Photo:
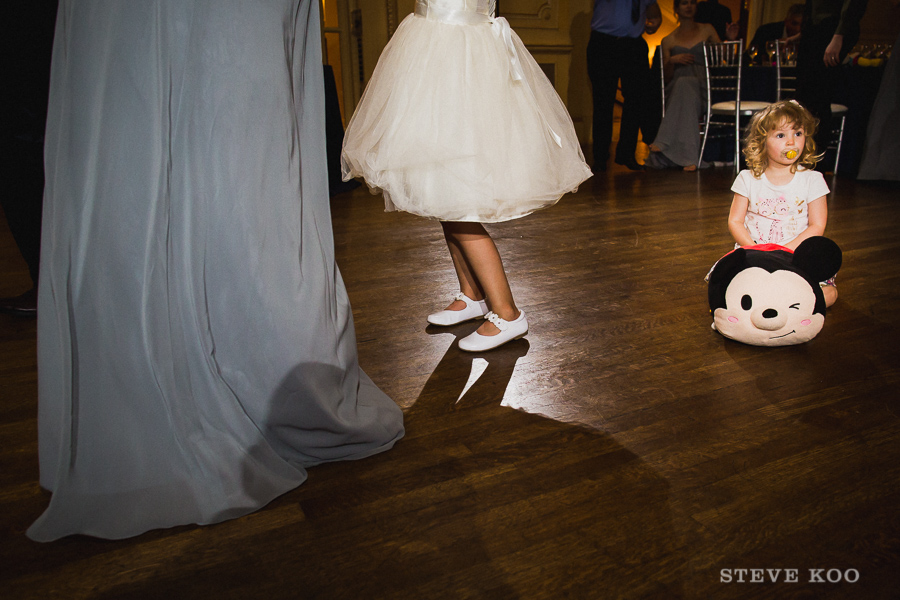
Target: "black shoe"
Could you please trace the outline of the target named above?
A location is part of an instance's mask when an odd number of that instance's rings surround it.
[[[606,160],[602,162],[595,162],[591,169],[592,173],[596,174],[603,173],[607,171],[607,165]]]
[[[620,165],[625,166],[629,169],[635,171],[641,171],[645,170],[645,166],[638,163],[633,159],[626,161],[621,161],[617,159],[615,162]]]
[[[0,298],[0,312],[23,317],[35,317],[37,314],[37,299],[36,288],[32,289],[19,296],[7,298]]]

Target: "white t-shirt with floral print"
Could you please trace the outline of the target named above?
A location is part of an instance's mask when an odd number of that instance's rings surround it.
[[[821,173],[800,167],[790,182],[781,186],[773,185],[763,173],[757,180],[749,170],[742,170],[732,186],[732,191],[749,199],[749,205],[744,222],[755,244],[771,243],[785,245],[795,238],[808,227],[808,203],[828,194],[829,189]]]

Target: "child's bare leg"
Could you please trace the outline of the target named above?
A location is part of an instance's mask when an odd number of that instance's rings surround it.
[[[466,261],[461,247],[459,243],[448,231],[448,225],[452,231],[454,223],[442,222],[446,242],[456,271],[460,286],[460,291],[472,300],[483,300],[486,294]],[[465,301],[455,300],[445,309],[454,311],[463,310],[466,306]]]
[[[837,299],[838,295],[837,288],[832,285],[825,285],[821,287],[824,296],[826,307],[829,307],[833,305]]]
[[[492,239],[480,223],[456,222],[442,222],[449,247],[459,247],[465,268],[462,272],[472,275],[486,298],[489,308],[502,319],[509,321],[515,320],[521,314],[515,305],[499,253]],[[488,320],[477,331],[483,335],[494,335],[500,331]],[[460,276],[461,287],[467,283]],[[461,274],[459,268],[456,273]]]

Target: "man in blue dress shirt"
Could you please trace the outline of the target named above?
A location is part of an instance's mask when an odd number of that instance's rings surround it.
[[[646,91],[649,70],[646,47],[641,38],[644,29],[647,10],[657,0],[595,0],[592,21],[592,29],[587,51],[588,72],[592,87],[593,107],[593,171],[598,172],[606,170],[612,136],[613,111],[619,79],[624,100],[619,139],[616,149],[615,162],[634,170],[642,170],[643,166],[636,162],[635,155],[638,132],[647,96]]]

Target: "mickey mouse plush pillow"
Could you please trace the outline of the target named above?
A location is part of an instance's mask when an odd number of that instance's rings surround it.
[[[714,317],[713,328],[728,338],[748,344],[762,346],[780,346],[804,343],[814,338],[823,327],[825,316],[825,301],[819,282],[833,277],[841,267],[842,255],[840,248],[832,240],[822,237],[812,237],[802,242],[794,252],[782,246],[769,244],[739,248],[721,258],[710,273],[708,292],[710,309]]]

